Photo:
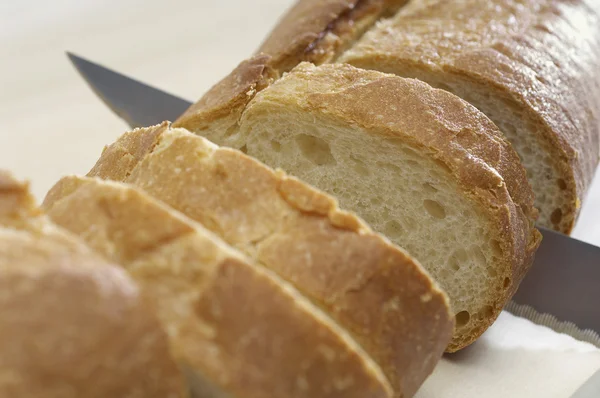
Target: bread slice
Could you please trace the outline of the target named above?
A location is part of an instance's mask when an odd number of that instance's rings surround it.
[[[365,69],[372,69],[420,79],[432,85],[452,92],[465,99],[485,113],[509,139],[523,160],[536,196],[536,205],[540,210],[540,224],[567,233],[572,229],[585,194],[598,164],[600,148],[600,75],[597,70],[600,59],[600,2],[581,0],[536,0],[516,1],[494,0],[483,2],[476,0],[447,1],[446,0],[412,1],[394,17],[368,32],[352,49],[341,56],[340,60]]]
[[[26,185],[17,181],[8,173],[0,171],[0,292],[0,396],[15,398],[45,397],[50,398],[77,398],[132,397],[177,398],[187,396],[183,375],[170,355],[166,337],[151,308],[142,298],[137,286],[120,268],[111,265],[88,249],[84,244],[51,224],[35,205]]]
[[[244,111],[236,132],[223,136],[222,130],[210,128],[210,122],[199,132],[214,142],[240,148],[273,167],[279,167],[325,191],[337,196],[342,206],[356,212],[378,231],[406,249],[422,263],[450,296],[457,326],[448,351],[454,351],[471,343],[491,324],[518,286],[529,266],[540,240],[540,233],[532,227],[537,214],[532,205],[533,195],[517,155],[492,122],[476,109],[452,94],[432,88],[425,83],[381,73],[362,70],[346,65],[325,65],[317,67],[305,62],[255,96]]]
[[[281,72],[288,71],[304,60],[319,64],[332,61],[360,36],[369,29],[381,18],[393,15],[408,0],[301,0],[296,2],[281,19],[271,33],[259,48],[258,54],[265,54],[272,57],[272,67]]]
[[[169,335],[174,354],[188,369],[194,394],[198,397],[246,397],[251,398],[290,397],[391,397],[391,390],[380,369],[346,333],[288,284],[267,270],[254,265],[201,226],[131,186],[88,178],[66,177],[51,189],[44,203],[54,221],[70,231],[83,237],[90,246],[113,261],[119,262],[157,303],[159,316]]]
[[[328,313],[351,334],[383,369],[398,395],[412,396],[440,358],[452,333],[452,316],[445,296],[418,263],[404,252],[373,232],[360,220],[353,215],[340,210],[332,198],[280,172],[276,172],[238,151],[219,147],[182,129],[172,129],[165,124],[149,129],[142,129],[126,134],[106,149],[90,175],[127,182],[140,188],[205,225],[228,242],[294,285]]]

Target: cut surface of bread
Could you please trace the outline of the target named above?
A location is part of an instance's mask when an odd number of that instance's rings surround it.
[[[332,198],[281,172],[277,172],[238,151],[219,147],[182,129],[171,129],[165,124],[149,129],[142,129],[126,134],[106,149],[90,175],[127,182],[140,188],[205,225],[229,243],[293,284],[328,313],[351,334],[383,369],[399,396],[412,396],[439,359],[452,333],[452,318],[445,296],[418,263],[404,252],[373,232],[357,217],[340,209]]]
[[[371,72],[344,65],[325,65],[318,67],[304,63],[256,95],[244,112],[236,132],[223,139],[218,129],[206,129],[199,132],[214,142],[240,148],[273,167],[279,167],[313,185],[337,196],[342,206],[358,213],[376,230],[406,249],[420,261],[448,293],[456,318],[456,328],[453,340],[448,349],[454,351],[474,341],[493,321],[516,289],[529,266],[540,239],[539,232],[532,227],[537,214],[532,206],[533,195],[517,155],[492,122],[472,106],[447,92],[433,89],[425,83],[376,72]]]
[[[166,337],[150,307],[142,298],[137,286],[119,267],[113,266],[87,248],[84,244],[53,225],[40,213],[25,184],[18,182],[7,172],[0,172],[0,292],[0,396],[15,398],[43,397],[52,398],[98,398],[113,397],[134,398],[138,397],[177,398],[187,396],[182,373],[170,355]]]
[[[411,1],[394,17],[381,23],[338,59],[356,66],[419,79],[437,87],[453,92],[481,110],[495,123],[511,142],[523,161],[536,196],[536,205],[540,210],[540,224],[566,233],[571,231],[586,191],[598,164],[600,145],[600,76],[597,71],[600,60],[600,3],[582,0],[495,0],[484,2],[476,0],[445,1],[441,0]]]
[[[307,397],[391,397],[390,387],[380,369],[345,332],[287,283],[262,267],[257,267],[200,225],[131,186],[92,178],[66,177],[49,192],[44,204],[53,220],[66,229],[83,237],[90,246],[113,261],[119,262],[156,302],[159,316],[170,338],[175,357],[185,365],[191,378],[195,397]]]

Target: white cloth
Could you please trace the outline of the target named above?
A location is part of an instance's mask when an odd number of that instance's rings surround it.
[[[0,167],[11,169],[21,178],[31,179],[35,193],[41,199],[54,182],[63,175],[88,172],[103,147],[127,129],[91,92],[67,61],[63,51],[70,50],[193,101],[242,60],[253,52],[292,0],[55,0],[0,1],[0,163]],[[473,346],[457,354],[445,357],[419,393],[418,398],[523,397],[569,397],[600,365],[600,350],[503,312],[494,326]],[[584,207],[575,237],[600,245],[600,176],[598,176]]]

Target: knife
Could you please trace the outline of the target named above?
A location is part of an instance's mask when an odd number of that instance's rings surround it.
[[[567,332],[582,340],[586,340],[600,347],[600,248],[547,229],[538,227],[542,233],[543,239],[532,267],[518,289],[507,309],[517,315],[523,316],[562,332]],[[75,55],[71,53],[67,53],[71,61],[88,84],[103,102],[132,128],[154,125],[166,120],[175,121],[192,103]]]

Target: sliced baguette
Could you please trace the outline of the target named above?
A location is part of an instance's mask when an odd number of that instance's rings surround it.
[[[219,147],[182,129],[171,129],[164,124],[154,128],[137,130],[124,136],[106,149],[90,175],[127,182],[140,188],[205,225],[229,243],[292,283],[352,334],[361,345],[383,369],[399,396],[412,396],[437,363],[452,333],[452,315],[449,311],[446,297],[418,264],[404,252],[373,232],[360,220],[353,215],[340,210],[332,198],[280,172],[276,172],[238,151]]]
[[[514,146],[524,163],[536,196],[536,205],[540,210],[540,224],[567,233],[572,229],[585,194],[598,164],[600,148],[600,75],[597,70],[600,59],[600,2],[583,0],[532,0],[518,1],[492,0],[484,2],[477,0],[463,0],[457,1],[430,0],[410,2],[393,18],[380,24],[369,32],[339,60],[366,69],[372,69],[420,79],[434,86],[448,90],[467,100],[481,110],[496,123]]]
[[[533,195],[517,155],[492,122],[468,103],[445,91],[433,89],[425,83],[339,64],[318,66],[303,63],[254,97],[243,112],[236,131],[224,136],[223,131],[208,124],[198,132],[214,142],[242,149],[273,167],[278,167],[338,197],[342,206],[356,212],[378,231],[406,249],[420,261],[449,294],[457,325],[449,351],[455,351],[473,342],[494,320],[518,286],[531,263],[541,235],[532,227],[537,214],[532,205]]]
[[[66,177],[49,192],[44,204],[53,220],[70,231],[83,237],[90,246],[113,261],[119,262],[157,303],[159,316],[169,335],[174,355],[188,369],[194,394],[198,397],[257,398],[284,397],[391,397],[390,388],[380,369],[347,334],[289,285],[269,271],[254,265],[201,226],[131,186],[88,178]]]
[[[179,398],[187,395],[182,373],[170,355],[166,337],[151,308],[142,298],[137,287],[121,269],[111,265],[88,249],[84,244],[53,225],[40,213],[25,184],[18,182],[7,172],[0,172],[0,292],[0,396],[15,398],[45,397],[50,398],[94,398],[117,397]]]

